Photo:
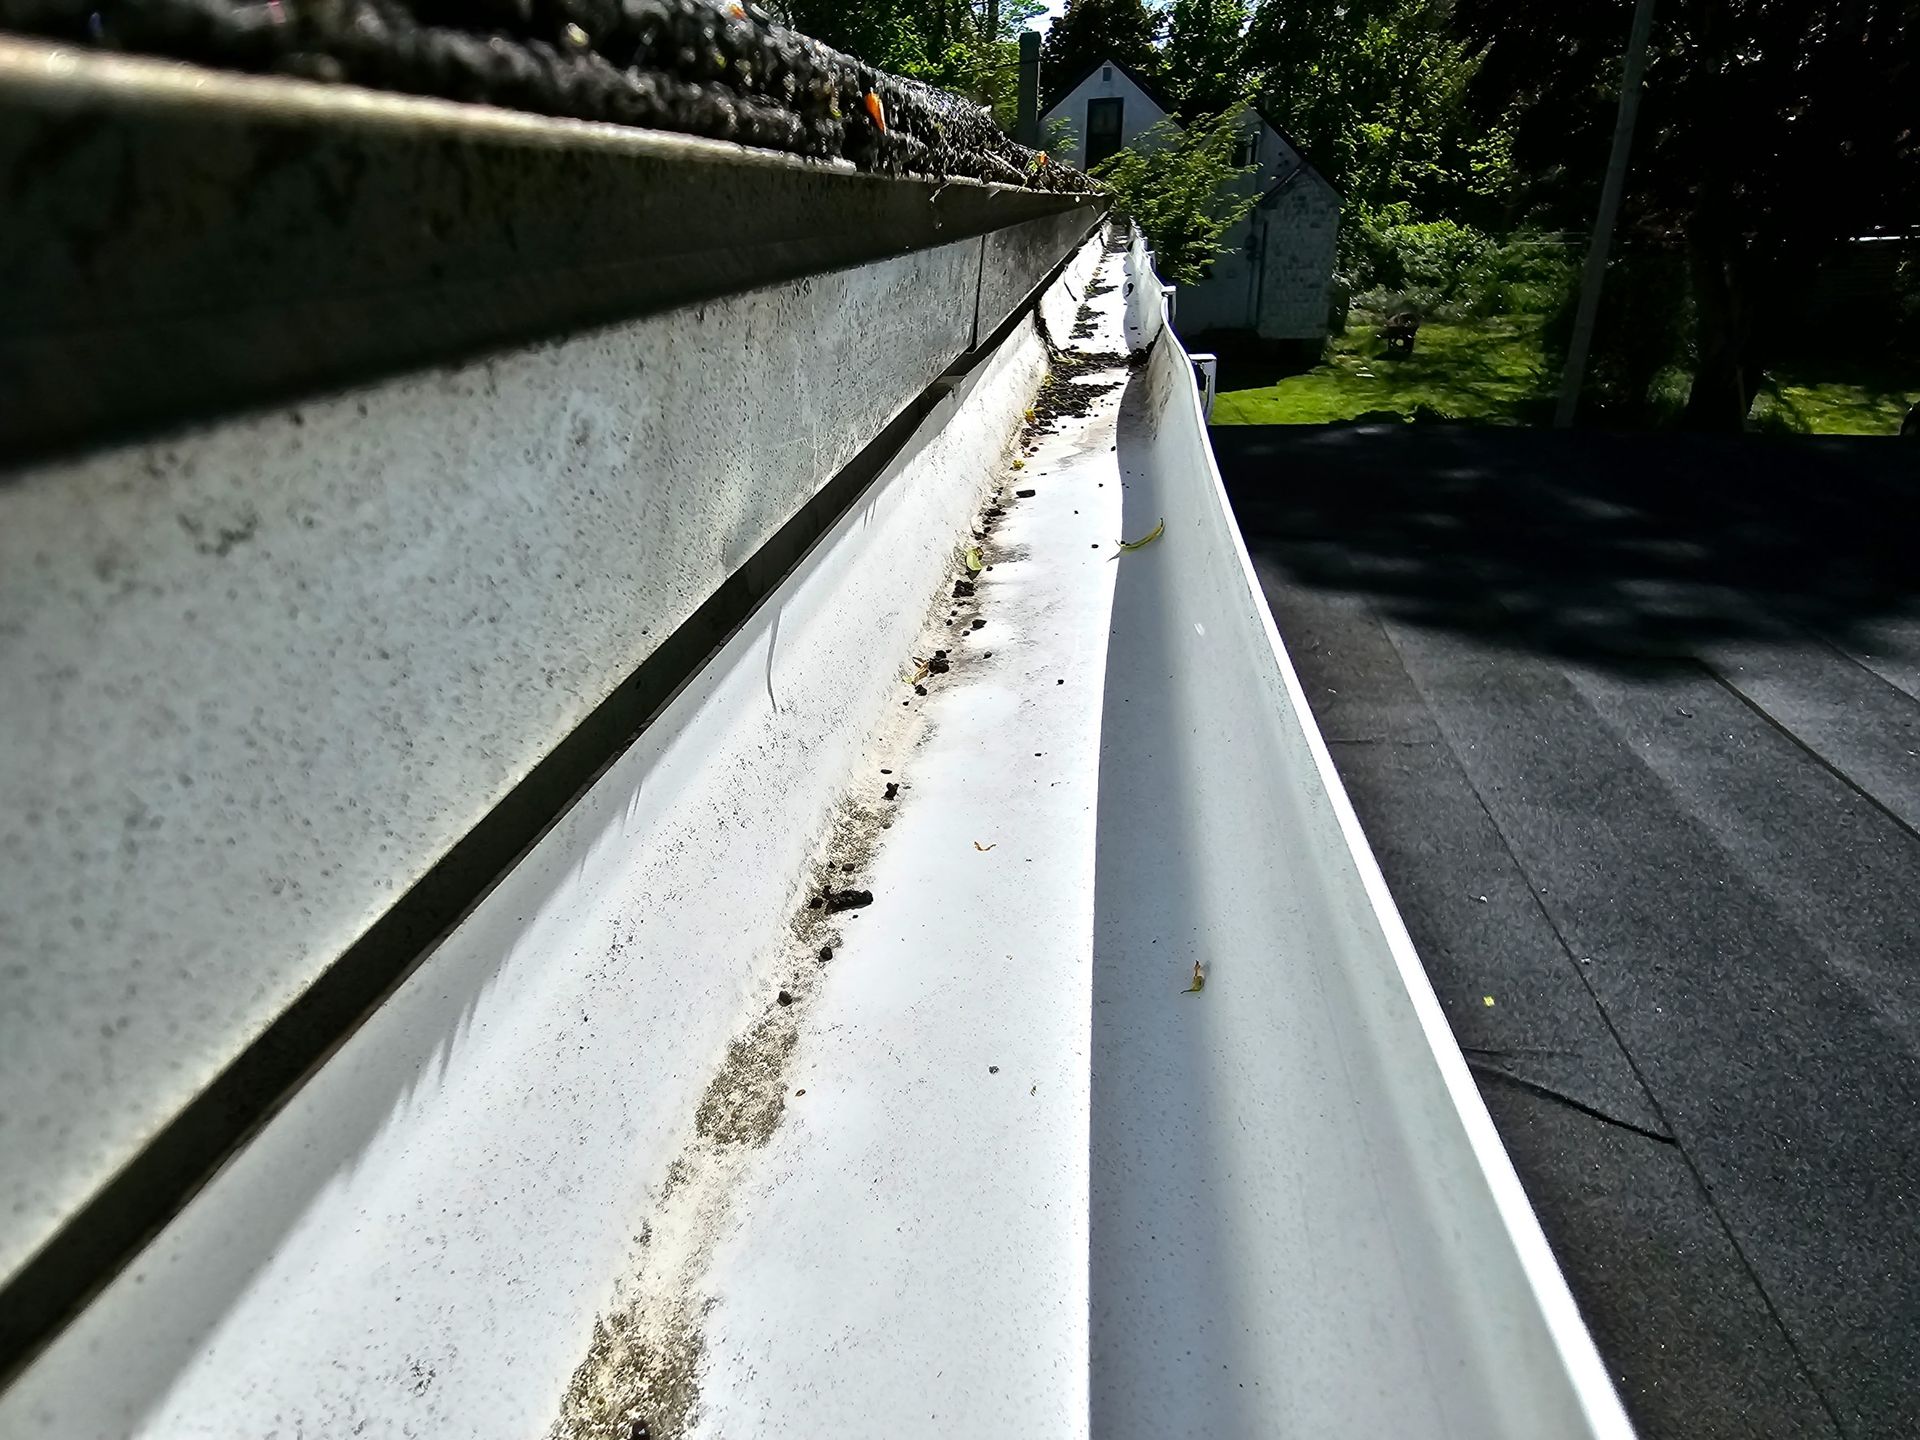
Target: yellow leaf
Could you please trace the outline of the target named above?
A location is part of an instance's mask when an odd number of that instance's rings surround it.
[[[1138,540],[1132,541],[1121,539],[1118,543],[1122,551],[1129,552],[1138,550],[1160,538],[1164,531],[1165,523],[1163,517],[1153,530]]]
[[[984,567],[984,563],[978,546],[966,548],[964,559],[966,567],[970,573],[979,573]]]
[[[1011,462],[1011,468],[1015,470],[1019,470],[1024,468],[1024,460],[1017,458]]]
[[[1204,990],[1205,980],[1205,975],[1203,967],[1200,961],[1196,960],[1194,963],[1191,984],[1182,993],[1199,993]]]

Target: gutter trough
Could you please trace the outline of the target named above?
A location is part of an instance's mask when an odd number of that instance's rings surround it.
[[[343,261],[315,281],[361,319],[395,302],[390,351],[329,351],[330,330],[254,388],[226,386],[271,323],[183,304],[212,347],[109,417],[73,405],[11,435],[0,515],[0,660],[47,683],[7,689],[11,807],[87,844],[10,832],[1,934],[15,947],[6,1078],[41,1152],[9,1135],[4,1268],[14,1306],[0,1433],[62,1435],[945,1436],[1627,1437],[1629,1427],[1387,895],[1261,596],[1207,447],[1199,398],[1150,261],[1083,198],[905,179],[598,132],[585,150],[688,203],[702,184],[749,227],[759,186],[819,249],[716,258],[701,296],[648,291],[676,256],[654,206],[625,212],[663,247],[622,262],[635,288],[589,322],[559,290],[494,329],[458,318],[527,215],[506,175],[563,172],[435,110],[420,128],[348,125],[317,144],[391,143],[335,233],[377,235],[407,209],[404,183],[499,164],[498,252],[454,285],[425,268],[384,291]],[[57,209],[156,113],[154,162],[190,174],[194,131],[272,152],[281,100],[175,104],[181,73],[6,41],[0,66],[104,65],[80,102],[112,144],[34,150],[73,181],[38,192]],[[170,1128],[478,833],[598,714],[595,741],[387,951],[380,978],[196,1140]],[[82,366],[87,306],[116,322],[71,250],[0,331],[0,345]],[[209,279],[176,216],[150,268],[125,260],[131,311],[111,355],[157,344],[169,276]],[[98,841],[107,796],[141,798],[133,850]],[[870,187],[887,224],[845,252],[850,187]],[[605,189],[593,182],[538,222],[551,251]],[[172,1137],[171,1188],[113,1187]],[[121,1032],[104,1008],[132,983],[147,997]]]

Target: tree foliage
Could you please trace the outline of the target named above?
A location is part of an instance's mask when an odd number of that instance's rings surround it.
[[[1182,127],[1168,121],[1158,122],[1130,148],[1119,151],[1094,171],[1113,191],[1117,208],[1137,223],[1154,250],[1156,267],[1162,277],[1176,284],[1195,284],[1222,250],[1221,237],[1250,212],[1258,196],[1236,181],[1251,172],[1251,167],[1236,167],[1232,160],[1242,106],[1236,104]]]
[[[1369,209],[1405,202],[1427,216],[1443,215],[1485,225],[1501,217],[1512,186],[1511,138],[1501,121],[1476,114],[1468,97],[1480,60],[1479,52],[1453,33],[1448,0],[1261,0],[1246,38],[1243,61],[1250,87],[1258,93],[1263,108],[1292,134],[1352,206]]]
[[[1625,223],[1629,248],[1684,254],[1694,322],[1688,348],[1693,377],[1685,418],[1705,428],[1738,428],[1780,343],[1794,288],[1841,241],[1879,226],[1906,228],[1920,220],[1920,14],[1902,0],[1660,0],[1634,152]],[[1514,116],[1518,159],[1535,206],[1587,224],[1605,152],[1631,7],[1625,0],[1460,0],[1460,24],[1487,47],[1479,104],[1500,103]]]
[[[1172,0],[1164,55],[1165,87],[1184,117],[1213,115],[1240,100],[1249,92],[1244,54],[1245,38],[1251,15],[1248,0]]]
[[[785,22],[876,66],[931,83],[990,106],[1004,128],[1012,130],[1017,83],[1017,38],[1030,22],[1046,12],[1043,0],[916,0],[911,6],[896,0],[780,0],[774,7]]]

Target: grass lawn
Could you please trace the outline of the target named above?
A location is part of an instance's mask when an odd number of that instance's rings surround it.
[[[1212,424],[1318,424],[1388,413],[1410,418],[1418,408],[1451,418],[1508,424],[1537,423],[1550,416],[1556,376],[1548,372],[1539,339],[1544,317],[1526,316],[1456,322],[1433,320],[1422,324],[1412,357],[1390,358],[1375,334],[1379,320],[1356,312],[1345,335],[1334,337],[1323,363],[1299,373],[1262,372],[1258,362],[1221,361],[1221,387],[1212,416]]]
[[[1558,382],[1557,366],[1549,366],[1541,341],[1544,316],[1522,316],[1423,323],[1412,358],[1391,358],[1375,334],[1381,320],[1355,311],[1347,334],[1333,338],[1323,362],[1305,370],[1223,357],[1212,424],[1318,424],[1358,419],[1426,416],[1498,424],[1549,423]],[[1920,376],[1868,372],[1840,377],[1784,370],[1771,377],[1753,407],[1749,428],[1773,432],[1874,435],[1896,435],[1912,395],[1920,395]]]
[[[1749,422],[1751,428],[1798,433],[1876,435],[1897,435],[1908,406],[1907,391],[1882,381],[1863,383],[1819,382],[1787,372],[1770,380],[1756,399]],[[1912,388],[1920,394],[1920,382]]]

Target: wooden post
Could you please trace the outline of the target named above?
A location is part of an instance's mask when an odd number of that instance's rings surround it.
[[[1624,189],[1654,9],[1654,0],[1638,0],[1626,55],[1612,149],[1583,276],[1577,316],[1565,366],[1555,418],[1555,428],[1569,428],[1573,423],[1585,377],[1612,237]]]

